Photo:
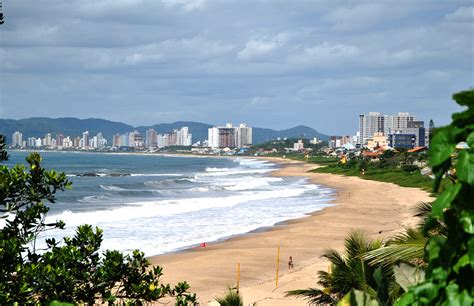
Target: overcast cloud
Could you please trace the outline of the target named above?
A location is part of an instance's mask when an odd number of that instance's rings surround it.
[[[329,134],[355,134],[359,114],[375,110],[389,114],[406,110],[425,120],[433,119],[437,125],[449,123],[450,113],[458,110],[451,98],[452,93],[474,86],[473,64],[474,26],[472,1],[332,1],[224,0],[43,0],[39,1],[7,0],[2,2],[6,23],[0,27],[0,117],[17,119],[35,116],[59,117],[72,116],[81,118],[96,117],[140,125],[187,120],[211,123],[244,122],[257,126],[282,129],[303,123]]]

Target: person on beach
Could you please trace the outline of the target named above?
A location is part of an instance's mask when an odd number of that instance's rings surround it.
[[[289,257],[288,268],[291,269],[292,269],[294,265],[293,266],[293,261],[292,256]]]

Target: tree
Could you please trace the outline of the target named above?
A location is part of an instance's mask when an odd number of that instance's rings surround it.
[[[33,153],[27,157],[29,169],[22,165],[17,165],[11,168],[4,165],[0,166],[0,221],[4,221],[4,225],[0,230],[0,305],[17,303],[24,304],[48,303],[55,300],[79,304],[93,304],[99,301],[110,303],[116,302],[129,302],[136,304],[157,300],[165,296],[176,296],[177,305],[196,304],[196,296],[187,292],[189,286],[185,281],[174,287],[161,283],[162,268],[158,266],[152,267],[142,252],[136,250],[131,254],[125,255],[117,251],[106,251],[100,254],[100,248],[102,241],[102,231],[89,225],[78,226],[74,237],[66,237],[61,243],[52,239],[46,239],[46,250],[37,250],[36,243],[39,235],[51,229],[62,229],[66,225],[61,221],[50,223],[45,222],[49,208],[44,202],[55,203],[56,192],[71,188],[71,183],[67,179],[65,174],[46,170],[41,167],[41,156],[37,153]],[[5,138],[0,135],[0,162],[8,159],[5,149]]]

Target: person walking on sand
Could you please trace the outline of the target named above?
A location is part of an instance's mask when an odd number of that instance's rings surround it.
[[[291,255],[289,258],[288,267],[288,269],[292,269],[294,265],[293,264],[293,260]]]

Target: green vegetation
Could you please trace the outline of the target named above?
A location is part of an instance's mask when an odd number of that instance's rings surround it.
[[[474,301],[474,210],[473,206],[474,190],[474,89],[456,94],[452,98],[467,110],[452,115],[453,121],[449,126],[437,129],[432,140],[429,156],[429,163],[435,175],[433,192],[439,195],[433,203],[420,203],[416,208],[416,214],[423,222],[416,228],[411,228],[383,243],[373,244],[361,236],[356,244],[347,242],[356,240],[353,232],[346,240],[346,256],[330,250],[325,256],[331,261],[331,272],[320,271],[318,284],[324,289],[312,288],[292,291],[288,293],[306,298],[313,304],[324,303],[346,305],[472,305]],[[332,164],[316,171],[358,176],[360,171],[365,170],[364,178],[370,177],[371,173],[379,180],[386,174],[380,171],[380,164],[371,163],[362,159],[352,159],[344,164]],[[412,174],[411,166],[404,157],[402,163],[398,165],[400,173]],[[395,160],[382,156],[380,163],[396,168]],[[443,191],[439,193],[443,184]],[[446,176],[450,178],[442,180]]]
[[[329,173],[360,177],[364,179],[386,182],[391,182],[403,187],[410,187],[421,188],[428,191],[432,191],[433,184],[434,180],[428,176],[421,174],[419,165],[427,164],[427,155],[425,152],[416,154],[404,151],[400,152],[386,151],[380,155],[379,160],[373,161],[362,155],[354,156],[353,153],[346,154],[347,162],[343,163],[337,158],[327,158],[323,156],[314,156],[309,158],[309,162],[317,163],[326,166],[312,170],[313,172],[322,173]],[[449,181],[448,179],[444,179],[441,183],[444,188]]]
[[[215,299],[220,306],[243,306],[243,299],[241,295],[237,292],[237,290],[230,288],[228,288],[228,289],[224,296],[215,298]]]
[[[421,188],[428,191],[432,191],[433,181],[430,177],[421,174],[419,170],[411,171],[412,172],[405,171],[400,167],[392,167],[380,168],[374,163],[366,167],[364,175],[361,175],[360,164],[359,162],[347,167],[337,163],[331,163],[326,166],[312,170],[313,172],[322,173],[330,173],[351,176],[358,176],[364,179],[385,182],[391,182],[403,187],[412,187]],[[446,179],[443,183],[443,186],[446,182]]]
[[[293,148],[294,143],[298,142],[299,138],[290,138],[279,140],[273,140],[258,144],[253,145],[251,149],[251,154],[261,151],[270,151],[272,150],[276,152],[264,155],[269,156],[281,157],[284,155],[288,157],[292,156],[296,158],[299,156],[305,156],[300,153],[294,152],[287,152],[287,148]],[[311,144],[309,139],[302,139],[305,149],[310,149],[316,151],[323,147],[324,145],[328,145],[326,141],[316,144]]]
[[[155,301],[166,296],[176,296],[176,305],[185,305],[196,304],[196,296],[188,292],[189,286],[186,282],[180,283],[174,287],[161,283],[162,268],[158,266],[152,267],[142,252],[136,250],[129,256],[116,251],[99,252],[102,241],[102,231],[89,225],[84,225],[77,228],[74,237],[65,237],[62,242],[46,238],[46,249],[38,250],[36,241],[48,230],[65,228],[65,224],[61,221],[50,223],[45,222],[49,208],[44,202],[54,203],[56,192],[70,188],[71,184],[66,178],[65,174],[46,170],[41,167],[41,156],[36,152],[27,157],[29,169],[22,165],[17,165],[11,168],[0,166],[0,220],[4,224],[0,231],[0,304],[47,304],[56,301],[78,304],[113,303],[126,303],[132,305],[140,305],[146,302]],[[5,161],[8,157],[5,151],[5,138],[0,135],[0,161]]]

